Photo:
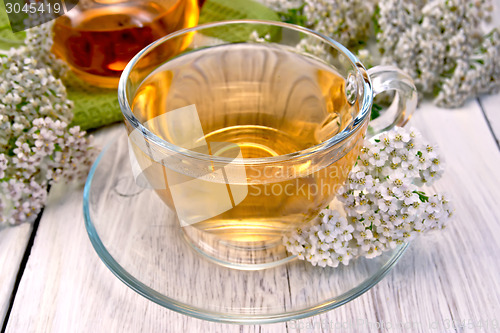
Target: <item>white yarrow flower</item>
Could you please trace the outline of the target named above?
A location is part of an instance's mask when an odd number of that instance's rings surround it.
[[[78,127],[68,128],[72,118],[72,102],[67,99],[66,89],[58,77],[65,68],[50,54],[50,47],[44,46],[49,40],[50,27],[41,26],[27,32],[27,46],[10,50],[4,57],[0,57],[0,99],[0,225],[34,221],[46,200],[48,186],[55,181],[81,178],[86,174],[92,159],[92,154],[89,154],[89,140]]]
[[[358,257],[374,258],[384,252],[413,239],[422,233],[434,229],[443,229],[453,212],[446,196],[439,194],[428,196],[418,188],[418,184],[443,172],[440,156],[435,146],[430,145],[424,141],[419,132],[414,129],[397,128],[379,136],[374,143],[366,141],[360,153],[360,160],[368,161],[375,151],[377,154],[385,153],[388,157],[382,166],[375,159],[371,162],[359,164],[351,171],[345,184],[337,193],[337,200],[343,204],[347,217],[342,216],[338,211],[330,209],[321,210],[317,223],[305,230],[300,229],[289,236],[283,238],[287,250],[299,258],[321,267],[336,267],[341,263],[347,265],[351,259]],[[419,164],[415,162],[422,156],[429,160]],[[395,165],[391,159],[400,157],[401,161]],[[381,167],[388,172],[386,176],[379,171]],[[411,160],[415,164],[415,168],[408,167]],[[437,159],[441,163],[432,163]]]

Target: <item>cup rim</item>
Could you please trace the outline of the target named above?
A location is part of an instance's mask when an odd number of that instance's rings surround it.
[[[189,157],[214,163],[251,165],[276,163],[309,157],[319,153],[324,152],[349,138],[360,128],[370,113],[373,97],[372,82],[364,66],[356,56],[340,43],[323,34],[307,28],[293,24],[275,21],[251,19],[243,19],[239,20],[230,20],[201,24],[194,27],[182,29],[169,34],[153,42],[144,48],[131,59],[121,74],[118,87],[118,101],[125,120],[138,130],[151,142],[166,150]],[[233,158],[209,155],[189,150],[173,144],[159,137],[147,128],[136,118],[131,109],[127,95],[127,81],[134,67],[147,53],[168,40],[175,38],[187,33],[232,24],[255,24],[270,25],[293,30],[315,36],[347,57],[352,66],[356,69],[363,79],[363,93],[359,102],[362,104],[358,113],[348,126],[335,135],[317,144],[298,151],[287,154],[260,158]]]

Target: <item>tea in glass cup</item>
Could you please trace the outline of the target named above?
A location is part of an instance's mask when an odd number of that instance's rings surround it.
[[[291,259],[281,244],[283,235],[306,224],[329,204],[355,164],[367,130],[373,97],[372,83],[367,72],[355,57],[341,45],[326,37],[301,27],[276,22],[254,21],[229,21],[204,25],[172,34],[146,48],[131,61],[122,75],[119,88],[119,97],[128,132],[136,178],[151,186],[165,203],[177,213],[180,229],[193,247],[208,258],[226,266],[242,269],[260,269],[277,265]],[[372,77],[384,79],[384,89],[394,87],[399,94],[396,117],[391,118],[392,122],[404,123],[415,106],[416,94],[411,79],[392,67],[372,71]],[[165,58],[156,65],[140,63],[144,59],[159,59],[155,52],[162,43],[182,38],[185,34],[194,34],[192,44],[174,57]],[[322,54],[309,53],[300,46],[300,38],[311,38],[325,49]],[[255,39],[242,32],[257,31],[263,27],[274,32],[273,40]],[[227,30],[243,33],[227,39]],[[215,38],[219,32],[223,38]]]

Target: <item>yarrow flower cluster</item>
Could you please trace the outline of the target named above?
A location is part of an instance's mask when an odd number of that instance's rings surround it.
[[[369,0],[350,0],[340,1],[318,0],[305,0],[303,11],[307,24],[313,27],[317,31],[333,37],[346,46],[356,45],[360,41],[366,41],[370,35],[371,19],[374,9],[374,2]]]
[[[86,173],[92,158],[89,152],[89,138],[77,127],[68,128],[72,118],[72,102],[67,99],[66,90],[60,79],[56,77],[47,63],[57,64],[56,60],[48,56],[47,48],[40,47],[44,42],[41,36],[46,28],[42,27],[28,33],[27,46],[11,50],[0,59],[0,225],[13,224],[33,221],[45,203],[48,186],[58,180],[70,180],[81,177]]]
[[[357,164],[350,173],[346,182],[337,195],[337,200],[343,204],[345,216],[338,211],[330,209],[323,210],[313,225],[306,229],[299,229],[284,238],[284,243],[288,251],[302,259],[309,261],[314,265],[336,267],[341,263],[347,265],[352,258],[361,257],[372,258],[413,239],[419,234],[435,229],[443,229],[453,212],[448,199],[444,194],[426,195],[419,186],[431,184],[443,174],[443,163],[434,146],[424,141],[415,129],[397,128],[383,134],[374,142],[366,141],[361,151]]]
[[[320,0],[262,0],[267,6],[281,14],[285,20],[308,26],[321,33],[325,34],[334,38],[346,46],[358,45],[360,41],[363,42],[368,39],[371,33],[371,21],[375,6],[375,0],[346,0],[342,1]]]
[[[482,30],[482,23],[489,20],[493,7],[491,0],[429,0],[423,1],[389,0],[379,2],[377,20],[380,31],[377,36],[383,64],[394,64],[411,75],[421,93],[435,93],[435,104],[448,107],[462,106],[467,99],[482,93],[492,93],[500,90],[500,65],[498,61],[500,54],[500,35],[496,29],[485,35]]]
[[[379,64],[388,64],[397,66],[409,74],[414,80],[418,89],[421,94],[433,94],[435,103],[440,106],[455,107],[463,105],[467,99],[483,93],[494,93],[500,91],[500,33],[496,28],[486,34],[483,31],[483,23],[488,21],[493,8],[492,0],[371,0],[365,1],[355,0],[332,1],[328,0],[260,0],[271,8],[278,12],[285,21],[306,26],[337,40],[357,53],[366,65]],[[313,49],[320,53],[317,46],[306,41],[302,46],[306,49]],[[371,41],[376,41],[376,48],[369,47]]]
[[[54,77],[61,78],[68,71],[68,67],[64,62],[64,61],[55,57],[51,50],[53,43],[53,21],[43,24],[36,23],[36,17],[31,17],[27,19],[33,22],[28,23],[36,27],[26,30],[25,47],[24,53],[28,56],[36,59],[38,63],[42,66],[50,68]]]

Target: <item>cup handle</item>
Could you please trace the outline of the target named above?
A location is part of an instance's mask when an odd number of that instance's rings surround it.
[[[390,129],[396,126],[403,126],[408,122],[416,108],[418,96],[417,90],[411,77],[401,70],[393,66],[376,66],[368,70],[368,74],[372,82],[374,96],[382,92],[393,90],[396,92],[393,102],[388,109],[384,110],[380,116],[369,123],[368,136],[370,137]]]

